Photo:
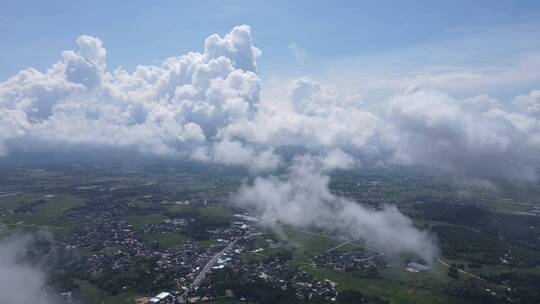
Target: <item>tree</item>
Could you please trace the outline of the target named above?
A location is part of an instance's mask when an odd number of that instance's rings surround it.
[[[448,276],[454,278],[459,278],[458,269],[456,266],[457,265],[451,264],[448,270]]]
[[[371,266],[373,267],[369,267],[367,271],[367,274],[369,278],[377,278],[378,276],[378,270],[376,266]]]

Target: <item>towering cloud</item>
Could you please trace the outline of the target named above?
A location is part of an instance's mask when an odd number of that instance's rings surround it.
[[[331,151],[328,161],[330,166],[349,167],[353,164],[374,165],[389,164],[429,166],[465,176],[485,178],[491,177],[535,178],[530,162],[534,162],[540,144],[538,91],[517,97],[510,103],[500,102],[484,94],[463,100],[458,100],[440,92],[414,88],[389,100],[376,102],[363,100],[361,96],[342,94],[336,87],[323,85],[307,78],[298,79],[291,84],[290,91],[277,100],[261,100],[260,80],[257,75],[256,58],[262,54],[252,43],[250,27],[237,26],[224,36],[212,35],[206,39],[203,51],[167,58],[159,66],[138,66],[132,74],[121,68],[107,70],[105,47],[100,39],[84,35],[77,39],[78,50],[63,51],[61,60],[42,73],[34,69],[24,70],[0,84],[0,154],[7,154],[17,149],[40,150],[44,145],[58,149],[67,149],[78,145],[128,149],[155,155],[181,157],[249,167],[253,172],[272,170],[282,163],[282,158],[273,151],[279,146],[298,146],[320,153]]]
[[[217,133],[220,128],[238,119],[250,119],[259,100],[259,80],[257,76],[255,59],[260,55],[260,51],[252,46],[249,26],[238,26],[222,38],[214,34],[205,41],[203,53],[193,53],[165,59],[160,66],[138,66],[132,74],[120,68],[108,73],[106,69],[106,51],[100,39],[84,35],[77,39],[78,50],[63,51],[62,59],[44,73],[31,69],[22,71],[0,85],[0,151],[5,155],[14,146],[40,150],[35,143],[54,144],[65,148],[78,144],[112,147],[133,148],[145,153],[189,157],[196,148],[203,146],[214,147],[213,143],[222,141]],[[257,157],[258,153],[250,153],[249,156]]]

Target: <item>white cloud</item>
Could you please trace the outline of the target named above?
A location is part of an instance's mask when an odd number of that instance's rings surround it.
[[[540,90],[534,90],[528,95],[522,95],[518,96],[513,100],[513,104],[520,110],[528,114],[538,117],[540,116]]]
[[[258,149],[249,145],[244,144],[238,141],[227,139],[223,139],[223,140],[215,143],[210,151],[205,151],[197,150],[194,155],[194,159],[204,160],[204,159],[227,165],[242,166],[246,166],[256,173],[262,171],[267,171],[276,169],[281,162],[281,157],[275,154],[272,149],[267,148],[263,149]]]
[[[106,50],[102,45],[102,41],[98,38],[85,35],[81,35],[76,41],[79,48],[77,52],[71,51],[64,51],[62,55],[65,65],[65,74],[66,78],[69,82],[82,84],[88,87],[93,87],[99,85],[102,77],[105,71]]]
[[[31,238],[27,236],[20,236],[18,237],[9,237],[0,241],[0,303],[24,304],[33,303],[50,303],[44,296],[46,285],[46,274],[40,269],[23,260],[26,256]]]
[[[437,253],[437,249],[432,239],[428,234],[413,227],[411,220],[400,213],[395,206],[387,206],[381,210],[367,208],[349,199],[332,194],[328,186],[330,178],[322,173],[320,168],[308,155],[296,160],[289,173],[283,177],[272,176],[262,177],[257,177],[252,185],[244,185],[232,199],[241,206],[248,208],[261,218],[262,224],[273,226],[277,220],[281,223],[300,228],[317,228],[358,240],[365,240],[367,244],[392,255],[398,255],[405,252],[412,252],[423,258],[427,262],[432,262]]]
[[[206,39],[203,51],[167,58],[158,66],[138,66],[132,74],[121,68],[111,71],[107,70],[105,47],[100,39],[84,35],[77,39],[78,50],[64,51],[61,60],[43,73],[33,69],[24,70],[0,84],[0,154],[7,154],[16,149],[40,150],[38,143],[61,149],[77,145],[132,149],[145,153],[194,159],[248,167],[254,172],[273,170],[283,162],[275,152],[279,146],[299,146],[325,156],[327,168],[351,168],[361,163],[368,166],[384,164],[421,165],[475,178],[498,176],[531,178],[534,170],[526,169],[538,150],[540,139],[538,119],[538,91],[516,97],[511,107],[484,94],[460,100],[440,92],[415,88],[376,103],[368,102],[360,95],[344,93],[334,86],[321,84],[308,78],[295,79],[288,90],[277,97],[261,99],[261,84],[257,72],[256,59],[262,52],[252,45],[250,27],[238,26],[224,36],[213,35]],[[402,91],[414,84],[409,82]]]
[[[523,162],[536,151],[538,147],[530,146],[527,142],[528,134],[521,131],[506,120],[474,109],[466,102],[461,102],[439,92],[421,90],[414,93],[394,97],[390,102],[388,119],[395,127],[395,140],[391,145],[395,147],[394,160],[399,163],[425,166],[438,168],[465,176],[474,176],[489,177],[506,176],[529,179],[535,175],[534,168]]]
[[[250,27],[246,25],[234,27],[231,32],[227,34],[222,38],[215,34],[207,38],[205,42],[205,52],[210,58],[215,59],[222,57],[229,58],[233,63],[236,68],[246,71],[256,72],[256,58],[260,56],[262,52],[252,45]]]
[[[378,141],[379,130],[381,121],[377,115],[362,108],[363,102],[359,96],[353,95],[341,95],[333,86],[323,86],[318,83],[307,78],[302,78],[293,83],[287,100],[262,100],[254,117],[251,121],[246,119],[233,122],[223,129],[223,133],[231,136],[244,138],[250,141],[274,146],[287,145],[299,145],[314,148],[322,147],[326,149],[331,149],[337,147],[353,147],[360,150],[370,150],[372,141]]]
[[[322,159],[322,168],[329,171],[336,169],[346,170],[354,168],[355,164],[355,159],[350,155],[344,152],[340,148],[335,148],[328,152]]]
[[[293,41],[289,43],[288,48],[293,54],[293,55],[297,61],[303,64],[305,61],[307,57],[307,53],[305,49],[300,47],[296,42]]]
[[[472,106],[475,110],[480,111],[488,111],[495,108],[499,108],[503,106],[499,101],[493,98],[486,94],[481,94],[475,96],[463,99],[463,102]]]
[[[259,100],[259,80],[257,76],[255,59],[260,55],[260,51],[252,46],[249,26],[238,26],[223,37],[214,34],[205,40],[205,53],[193,53],[165,59],[160,66],[138,66],[132,74],[120,68],[108,73],[106,69],[106,51],[100,39],[84,35],[77,39],[78,50],[63,51],[62,59],[44,73],[33,69],[23,70],[0,85],[0,123],[3,127],[0,133],[0,150],[3,154],[8,153],[11,147],[28,145],[32,142],[54,143],[59,146],[83,144],[116,148],[134,148],[145,153],[176,156],[190,155],[192,150],[202,145],[210,145],[219,128],[238,118],[248,118],[252,115]]]

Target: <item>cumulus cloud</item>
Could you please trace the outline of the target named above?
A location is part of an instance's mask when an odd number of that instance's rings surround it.
[[[273,150],[268,148],[257,148],[250,145],[246,145],[239,141],[227,139],[222,139],[224,140],[215,143],[212,148],[204,147],[196,149],[192,155],[193,159],[201,161],[210,161],[221,164],[236,166],[246,166],[255,173],[263,171],[268,171],[277,168],[282,161],[281,157],[279,155],[275,154]]]
[[[234,28],[224,36],[212,35],[205,40],[203,50],[165,59],[157,66],[139,66],[131,73],[121,68],[110,70],[106,63],[107,50],[99,38],[83,35],[76,40],[77,49],[63,52],[61,59],[44,72],[27,68],[0,84],[0,156],[21,149],[39,151],[43,145],[60,149],[80,146],[131,149],[151,155],[186,158],[249,167],[252,172],[268,171],[280,166],[284,161],[276,152],[283,146],[295,146],[321,154],[328,153],[327,166],[345,169],[361,165],[422,165],[473,178],[505,177],[535,178],[531,164],[535,161],[540,143],[539,112],[539,90],[519,97],[508,103],[498,101],[485,94],[459,100],[440,92],[413,87],[387,100],[367,101],[361,96],[341,93],[335,86],[324,85],[306,77],[294,80],[280,98],[262,99],[256,61],[262,52],[252,44],[250,26],[243,25]]]
[[[132,74],[121,68],[109,72],[106,68],[106,51],[100,39],[85,35],[81,36],[76,40],[78,49],[62,52],[62,59],[43,73],[33,69],[23,70],[0,85],[0,153],[7,154],[12,146],[38,149],[31,143],[42,142],[59,146],[84,145],[117,148],[132,148],[145,153],[173,156],[189,156],[202,146],[219,147],[221,139],[216,136],[220,128],[238,119],[250,119],[259,100],[260,86],[255,60],[261,53],[251,42],[250,27],[238,26],[223,37],[212,35],[205,40],[203,53],[192,52],[182,56],[166,58],[160,66],[138,66]],[[248,162],[258,166],[262,162],[269,163],[269,152],[260,154],[265,159]],[[257,157],[258,153],[248,153],[243,155]]]
[[[327,153],[321,160],[321,164],[323,169],[329,171],[333,170],[338,169],[346,170],[354,168],[356,162],[354,158],[350,155],[344,152],[340,148],[335,148]]]
[[[0,241],[0,302],[17,304],[40,303],[44,304],[49,303],[44,296],[46,281],[46,276],[42,270],[22,261],[26,255],[31,238],[27,236],[9,237]]]
[[[528,95],[522,95],[518,96],[513,100],[513,104],[520,110],[528,114],[535,115],[537,118],[540,114],[540,90],[534,90]]]
[[[308,78],[302,78],[292,83],[290,92],[285,100],[263,100],[259,105],[258,110],[253,119],[238,120],[225,127],[222,131],[229,136],[243,138],[251,142],[261,143],[274,146],[297,145],[315,149],[328,149],[350,147],[368,153],[373,149],[378,147],[376,143],[384,138],[382,121],[380,117],[362,107],[363,101],[360,96],[355,95],[351,96],[340,94],[334,86],[324,86]]]
[[[414,253],[427,262],[432,262],[437,253],[437,248],[429,234],[413,227],[411,220],[399,212],[395,206],[385,206],[381,211],[365,207],[347,198],[334,195],[329,189],[330,177],[322,172],[321,163],[309,156],[304,156],[297,159],[286,176],[275,176],[257,177],[252,184],[243,186],[233,198],[240,206],[248,208],[260,217],[263,224],[273,225],[276,221],[299,228],[317,228],[322,229],[357,240],[365,240],[368,245],[383,251],[387,254],[394,256],[404,253]]]
[[[390,102],[388,113],[389,120],[395,127],[396,136],[391,144],[395,149],[393,160],[401,164],[421,165],[438,168],[465,176],[482,176],[486,177],[509,176],[516,178],[531,178],[535,175],[534,168],[520,161],[528,158],[536,151],[535,147],[528,145],[527,140],[528,134],[522,132],[513,124],[507,120],[484,112],[476,110],[466,104],[442,93],[426,90],[421,90],[414,93],[394,97]],[[491,111],[497,108],[487,105]]]

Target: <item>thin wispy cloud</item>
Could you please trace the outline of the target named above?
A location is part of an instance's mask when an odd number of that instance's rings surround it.
[[[297,43],[293,41],[294,42],[290,42],[288,47],[289,49],[292,53],[294,57],[299,63],[304,64],[306,60],[307,56],[307,53],[305,49],[300,47]]]
[[[540,81],[540,42],[535,37],[540,30],[540,24],[532,22],[524,24],[455,29],[444,35],[445,39],[406,46],[364,54],[360,56],[346,57],[323,63],[323,68],[313,76],[338,85],[350,91],[359,90],[369,98],[384,98],[413,86],[434,89],[460,96],[474,95],[480,93],[490,93],[507,99],[525,90],[535,89],[535,85]]]

